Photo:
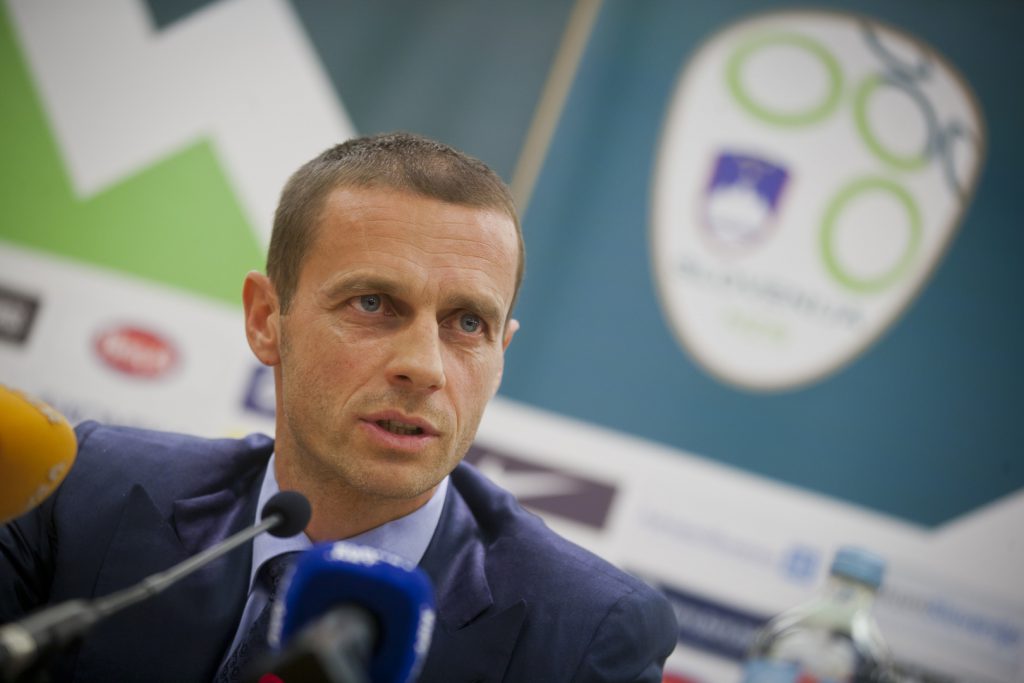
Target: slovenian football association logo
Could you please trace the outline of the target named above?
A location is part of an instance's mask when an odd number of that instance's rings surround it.
[[[871,345],[902,313],[922,289],[953,238],[972,195],[985,152],[985,130],[978,106],[966,83],[941,55],[906,33],[862,17],[825,11],[789,11],[761,15],[733,24],[711,37],[686,64],[666,113],[653,189],[651,255],[663,310],[682,345],[698,364],[725,382],[752,390],[779,391],[815,382],[842,368]]]

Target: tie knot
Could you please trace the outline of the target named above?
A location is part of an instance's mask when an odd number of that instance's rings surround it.
[[[269,559],[262,564],[258,572],[259,578],[268,592],[269,600],[273,601],[277,596],[281,582],[287,571],[295,562],[299,551],[292,551],[277,555]]]

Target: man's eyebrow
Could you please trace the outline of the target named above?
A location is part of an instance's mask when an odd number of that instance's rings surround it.
[[[470,311],[495,324],[500,324],[507,316],[501,306],[489,296],[468,296],[461,294],[455,294],[444,299],[444,306],[449,309],[464,309]]]
[[[329,303],[335,302],[340,299],[347,298],[355,293],[377,293],[393,295],[400,293],[401,288],[396,282],[379,276],[356,273],[350,273],[331,280],[324,284],[318,291],[318,298],[322,301]]]
[[[318,299],[325,305],[333,305],[358,293],[378,293],[393,296],[401,300],[405,289],[400,283],[376,274],[356,273],[348,273],[331,280],[324,284],[318,292]],[[443,308],[449,310],[465,309],[499,325],[508,316],[499,301],[483,293],[476,295],[461,293],[453,293],[442,300]]]

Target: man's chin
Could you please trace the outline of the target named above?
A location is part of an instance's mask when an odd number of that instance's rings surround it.
[[[426,471],[416,468],[392,464],[388,466],[376,468],[363,479],[361,488],[365,494],[376,498],[398,502],[405,501],[424,503],[429,499],[447,472]]]

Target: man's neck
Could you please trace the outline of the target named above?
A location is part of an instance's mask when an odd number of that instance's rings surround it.
[[[303,470],[293,459],[278,453],[275,459],[275,474],[280,490],[295,490],[306,496],[312,507],[312,517],[305,530],[306,534],[314,543],[347,539],[414,512],[428,502],[436,490],[436,486],[413,499],[396,499],[370,496],[343,485],[336,479],[313,475]]]

